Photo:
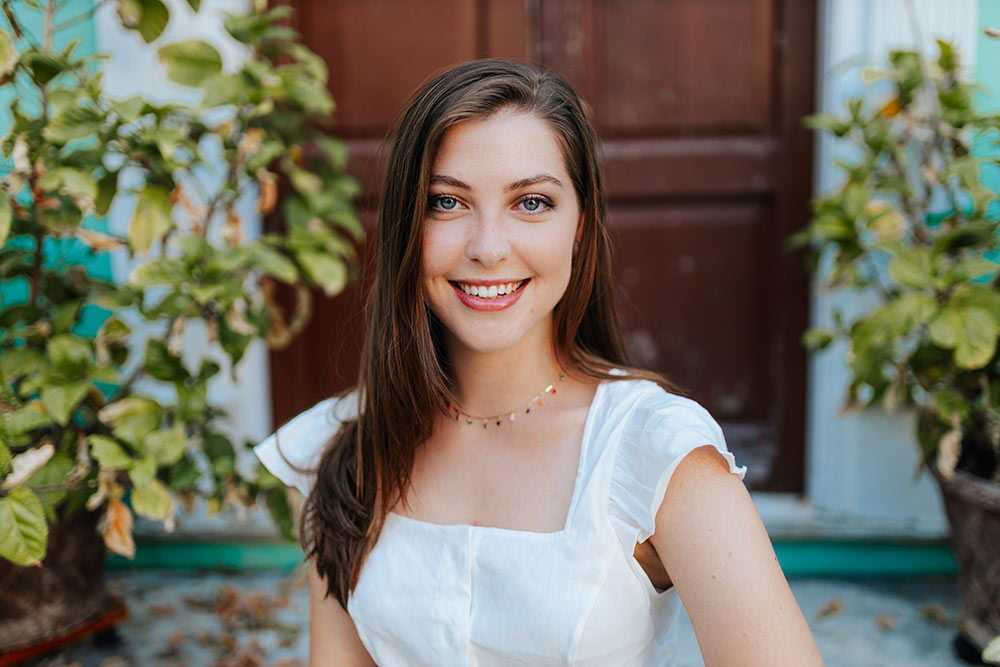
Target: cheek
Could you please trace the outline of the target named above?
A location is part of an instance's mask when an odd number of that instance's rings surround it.
[[[422,241],[421,263],[422,275],[425,279],[433,279],[448,271],[453,263],[454,249],[451,247],[455,242],[439,229],[433,229],[433,225],[426,225]],[[453,241],[450,245],[449,240]]]

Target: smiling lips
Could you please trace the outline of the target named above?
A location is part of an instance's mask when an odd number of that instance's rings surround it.
[[[519,298],[530,279],[525,279],[519,281],[480,283],[472,283],[452,281],[450,283],[459,299],[466,306],[477,311],[492,312],[506,309],[513,305]]]

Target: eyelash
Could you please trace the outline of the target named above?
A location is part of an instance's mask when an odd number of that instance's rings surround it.
[[[543,195],[535,194],[528,194],[520,198],[515,205],[520,205],[527,201],[538,201],[547,208],[534,211],[522,210],[522,212],[528,215],[536,215],[554,209],[555,206],[551,199]],[[436,209],[436,205],[443,199],[451,199],[461,203],[459,199],[452,195],[441,194],[430,196],[428,202],[428,210],[448,213],[457,209]]]

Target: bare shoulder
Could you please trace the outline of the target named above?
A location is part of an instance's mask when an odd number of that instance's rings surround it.
[[[656,533],[650,538],[690,616],[706,665],[823,665],[814,639],[783,574],[762,521],[742,480],[731,472],[728,463],[713,445],[696,448],[684,457],[673,474],[656,517]]]
[[[346,667],[378,667],[362,643],[352,619],[348,613],[335,598],[326,597],[326,585],[318,573],[314,565],[310,563],[309,570],[310,615],[309,665],[313,666],[326,665],[342,665]]]

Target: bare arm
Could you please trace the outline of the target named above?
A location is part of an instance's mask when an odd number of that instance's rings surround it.
[[[326,587],[315,568],[314,564],[309,565],[310,616],[309,667],[326,667],[334,664],[340,667],[377,667],[360,640],[355,625],[346,610],[333,598],[325,597]]]
[[[656,518],[656,530],[651,539],[691,619],[705,664],[709,667],[720,665],[815,667],[824,664],[813,637],[784,576],[764,526],[743,481],[729,472],[728,464],[712,445],[697,448],[685,457],[675,470]]]

